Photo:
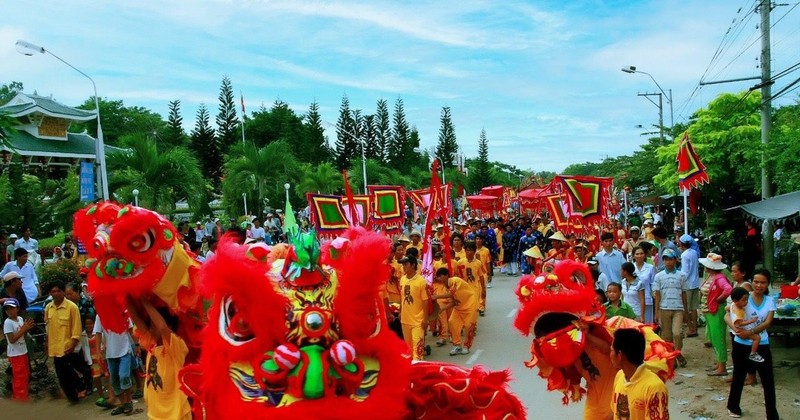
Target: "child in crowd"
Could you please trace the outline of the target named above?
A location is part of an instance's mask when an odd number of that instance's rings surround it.
[[[730,317],[735,327],[739,329],[750,330],[754,328],[754,324],[758,321],[757,317],[746,319],[746,308],[749,298],[749,292],[745,289],[741,287],[735,287],[730,294],[733,303],[730,307]],[[759,363],[765,362],[763,358],[757,351],[760,344],[761,338],[759,334],[754,334],[751,338],[752,342],[749,360]]]
[[[8,341],[7,354],[12,372],[12,395],[15,400],[24,401],[28,401],[29,396],[28,392],[30,372],[25,339],[26,333],[33,328],[34,324],[32,319],[23,320],[23,318],[18,315],[20,303],[16,298],[7,298],[3,304],[3,308],[6,318],[3,324],[3,333]]]
[[[434,299],[445,299],[448,303],[441,308],[441,312],[450,314],[448,320],[450,336],[454,347],[450,352],[451,356],[462,354],[469,354],[477,328],[477,311],[479,303],[479,295],[474,287],[461,278],[457,277],[450,277],[448,268],[442,268],[436,271],[435,282],[444,286],[444,293],[433,295]]]
[[[446,345],[449,334],[448,327],[448,321],[452,312],[452,299],[445,297],[436,297],[436,302],[440,309],[439,315],[436,321],[436,327],[433,332],[440,338],[436,341],[436,345],[440,347]],[[439,276],[440,270],[444,270],[449,273],[446,263],[438,265],[434,264],[434,273],[436,273],[433,282],[433,296],[441,296],[448,293],[447,277]]]
[[[612,282],[607,286],[606,294],[608,301],[605,305],[607,319],[616,316],[622,316],[631,319],[636,319],[635,313],[632,307],[628,303],[621,300],[621,295],[622,287],[620,283]]]
[[[92,363],[91,370],[94,386],[100,395],[95,404],[99,407],[106,409],[114,408],[116,404],[116,400],[114,394],[111,390],[111,386],[103,349],[101,335],[94,333],[95,319],[89,317],[84,319],[84,330],[88,337],[88,341]],[[107,391],[108,397],[105,396]]]

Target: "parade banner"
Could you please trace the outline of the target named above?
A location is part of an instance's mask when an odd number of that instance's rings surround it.
[[[347,197],[342,197],[342,205],[346,216],[351,225],[355,225],[368,226],[371,220],[371,200],[369,195],[356,195],[352,197],[354,204],[351,209],[350,199]],[[355,212],[357,219],[354,223],[352,219],[351,211]]]
[[[562,192],[566,193],[569,198],[569,215],[579,215],[583,217],[585,223],[599,222],[604,223],[609,219],[609,214],[610,193],[613,181],[612,178],[581,176],[557,176],[553,181],[560,184]]]
[[[693,188],[697,188],[706,183],[710,182],[706,168],[695,151],[687,132],[685,132],[680,143],[676,160],[678,167],[679,188],[682,190],[690,190]]]
[[[403,224],[404,220],[403,207],[405,200],[405,192],[403,187],[397,186],[377,186],[369,185],[368,190],[372,207],[372,223],[383,228],[385,230],[399,229]]]
[[[349,227],[349,223],[344,210],[341,196],[307,193],[307,198],[310,209],[311,222],[315,225],[318,232],[321,236],[334,236],[339,234]]]
[[[552,220],[557,230],[563,230],[568,227],[569,217],[567,199],[563,194],[552,194],[544,197]]]
[[[407,196],[417,208],[421,209],[423,212],[427,210],[431,202],[431,198],[432,196],[430,188],[422,189],[406,191]],[[451,184],[442,185],[438,188],[440,196],[440,201],[443,203],[437,204],[440,206],[444,204],[444,201],[447,201],[447,206],[450,207],[449,203],[451,195]]]

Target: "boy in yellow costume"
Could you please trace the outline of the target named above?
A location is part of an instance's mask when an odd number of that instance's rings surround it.
[[[412,355],[412,360],[424,360],[425,350],[425,335],[428,312],[429,297],[427,289],[427,281],[417,273],[417,258],[407,256],[398,261],[402,264],[404,275],[400,281],[400,286],[402,295],[400,315],[404,339],[409,347]]]
[[[450,310],[449,321],[449,329],[453,348],[449,354],[451,355],[468,354],[473,342],[476,330],[477,320],[477,309],[479,300],[475,290],[471,285],[461,278],[457,277],[449,277],[449,271],[445,267],[437,271],[435,283],[444,285],[445,293],[434,295],[435,299],[445,299],[450,302],[441,308],[441,314]],[[465,335],[462,345],[462,335]]]
[[[487,247],[483,246],[485,239],[482,235],[477,235],[475,239],[476,249],[476,256],[484,266],[485,280],[483,284],[480,296],[479,313],[480,316],[484,316],[486,308],[486,288],[489,287],[492,280],[492,266],[491,268],[492,261],[491,252]]]
[[[485,296],[486,269],[484,263],[476,257],[477,247],[475,243],[470,241],[464,246],[467,257],[459,262],[458,275],[464,280],[474,289],[479,300]]]

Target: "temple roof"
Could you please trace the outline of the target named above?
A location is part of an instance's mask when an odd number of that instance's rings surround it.
[[[27,156],[62,157],[67,158],[90,159],[95,159],[95,150],[96,140],[86,133],[68,133],[67,141],[56,141],[38,138],[23,130],[14,130],[10,133],[9,140],[14,149],[0,147],[0,150],[7,150],[20,155]],[[105,145],[106,154],[114,153],[124,151],[123,149],[112,146]]]
[[[0,112],[7,114],[13,117],[19,117],[38,112],[52,117],[61,118],[74,121],[86,121],[96,118],[96,113],[93,111],[89,111],[71,107],[61,104],[50,98],[40,96],[33,94],[18,93],[13,99],[6,104],[0,107]]]

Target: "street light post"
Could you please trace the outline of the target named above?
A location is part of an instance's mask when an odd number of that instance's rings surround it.
[[[647,75],[654,83],[658,88],[661,93],[667,100],[670,106],[670,127],[671,129],[674,125],[673,102],[672,97],[672,91],[670,88],[668,91],[668,95],[656,80],[650,73],[638,70],[637,70],[635,66],[629,66],[627,67],[623,67],[620,71],[631,74],[638,73]],[[661,108],[663,114],[663,108]]]
[[[138,199],[139,194],[139,190],[138,189],[134,189],[133,188],[132,193],[134,200],[134,204],[137,208],[139,206]]]
[[[26,56],[31,56],[35,53],[45,54],[49,54],[90,80],[92,84],[94,92],[94,98],[96,107],[97,127],[96,158],[99,167],[98,182],[98,187],[102,194],[103,200],[109,200],[109,195],[104,142],[100,118],[99,99],[95,82],[91,77],[63,59],[42,47],[36,45],[19,39],[16,43],[17,51]]]

